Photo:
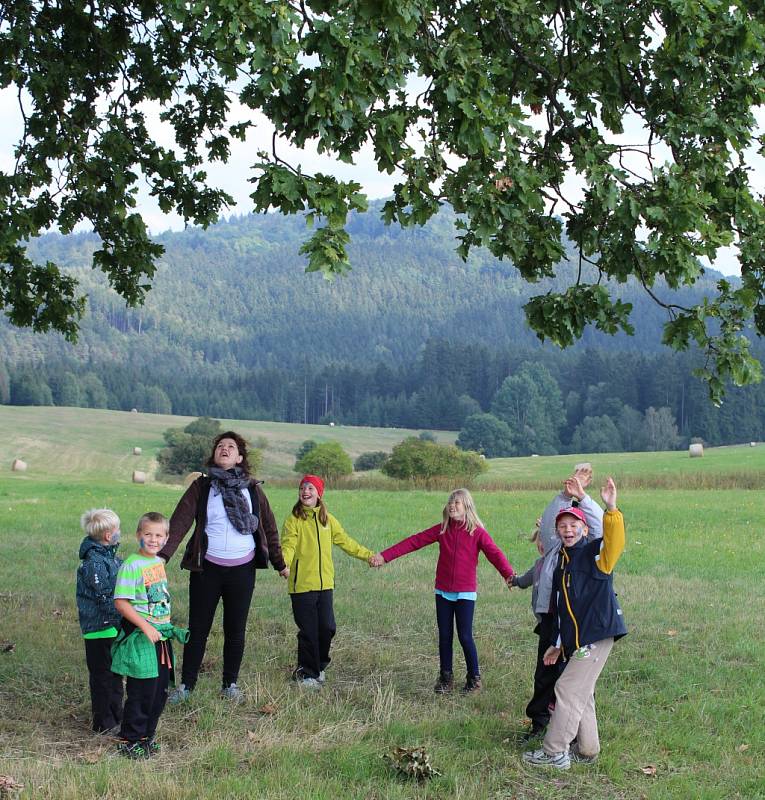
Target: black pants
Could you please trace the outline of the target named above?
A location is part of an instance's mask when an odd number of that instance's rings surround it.
[[[541,621],[534,630],[539,635],[536,668],[535,666],[533,695],[526,708],[526,715],[532,720],[532,724],[536,727],[544,727],[548,724],[550,717],[550,706],[555,703],[555,684],[565,665],[560,662],[553,665],[545,665],[543,661],[544,654],[550,645],[554,621],[552,613],[541,614]]]
[[[92,712],[92,729],[96,732],[105,732],[120,724],[123,710],[123,677],[115,674],[111,671],[111,647],[115,638],[98,638],[96,639],[84,639],[87,666],[89,671],[89,683]]]
[[[329,653],[332,640],[336,632],[336,626],[333,609],[333,590],[328,590],[303,592],[290,595],[294,620],[298,627],[298,665],[308,677],[318,678],[320,672],[326,668],[331,660]]]
[[[478,657],[472,631],[474,612],[476,602],[472,600],[463,600],[451,601],[436,593],[436,613],[439,635],[439,649],[440,671],[452,673],[453,667],[453,640],[454,628],[456,623],[458,638],[465,657],[468,676],[479,676],[479,670]]]
[[[155,644],[158,667],[158,676],[154,678],[141,679],[129,677],[126,680],[126,698],[120,736],[131,743],[154,738],[158,722],[166,703],[172,663],[172,647],[170,641],[162,641]]]
[[[189,639],[185,646],[182,670],[182,681],[189,690],[195,687],[218,604],[221,599],[223,604],[223,624],[224,636],[222,684],[224,688],[237,681],[244,652],[247,620],[255,583],[256,572],[252,563],[229,567],[204,561],[204,572],[191,573],[189,591]]]

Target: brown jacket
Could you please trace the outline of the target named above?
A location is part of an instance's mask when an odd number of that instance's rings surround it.
[[[193,523],[195,523],[192,535],[186,546],[180,568],[198,572],[202,571],[207,548],[206,519],[207,503],[211,486],[211,479],[204,475],[192,483],[182,497],[170,519],[168,541],[158,555],[167,561],[172,557]],[[266,567],[268,560],[278,572],[286,567],[281,551],[278,529],[268,501],[258,481],[252,478],[249,488],[253,509],[259,515],[259,525],[256,538],[256,555],[252,563],[254,567]]]

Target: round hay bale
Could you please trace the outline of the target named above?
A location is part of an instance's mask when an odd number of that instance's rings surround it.
[[[138,412],[137,408],[132,408],[131,411],[131,413],[138,413]]]
[[[21,472],[26,471],[28,466],[27,463],[22,460],[17,458],[12,463],[11,467],[12,471],[17,471]]]
[[[703,445],[699,443],[694,443],[689,446],[689,457],[692,458],[703,457]]]
[[[143,471],[135,470],[132,474],[132,482],[138,484],[144,484],[146,481],[146,473]]]
[[[140,447],[134,447],[133,450],[133,455],[141,455],[142,453],[142,448]]]
[[[192,483],[199,478],[202,477],[202,473],[198,471],[194,471],[189,473],[184,480],[184,486],[188,487]]]
[[[750,442],[750,447],[755,447],[757,443],[755,442]]]

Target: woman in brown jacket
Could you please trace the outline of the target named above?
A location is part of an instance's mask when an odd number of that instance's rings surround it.
[[[188,699],[195,686],[218,603],[222,600],[224,633],[222,695],[234,701],[240,700],[242,695],[237,682],[244,651],[246,624],[255,582],[256,568],[266,568],[269,561],[285,579],[289,573],[281,553],[278,530],[267,499],[258,481],[251,476],[245,440],[235,432],[227,431],[216,436],[208,463],[208,473],[192,483],[179,502],[170,520],[169,539],[159,555],[168,562],[194,523],[194,528],[181,561],[181,568],[190,570],[189,597],[189,640],[184,649],[182,681],[169,697],[170,703],[179,703]]]

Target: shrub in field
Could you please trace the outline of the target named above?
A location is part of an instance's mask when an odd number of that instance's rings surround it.
[[[304,440],[296,452],[296,463],[294,469],[297,472],[302,471],[298,465],[305,455],[306,455],[317,446],[317,442],[313,440]]]
[[[382,468],[382,472],[390,477],[405,479],[453,478],[472,479],[488,469],[486,462],[479,454],[471,451],[463,451],[453,445],[441,445],[411,437],[394,447],[391,455]]]
[[[372,470],[381,468],[388,458],[389,454],[383,451],[372,451],[363,453],[357,457],[354,463],[354,470],[358,472]]]
[[[317,474],[329,482],[344,476],[349,475],[353,472],[353,465],[350,458],[338,442],[328,442],[317,444],[295,463],[295,472]]]
[[[206,437],[211,440],[221,432],[221,425],[219,420],[204,416],[196,419],[183,428],[184,432],[191,435]]]

